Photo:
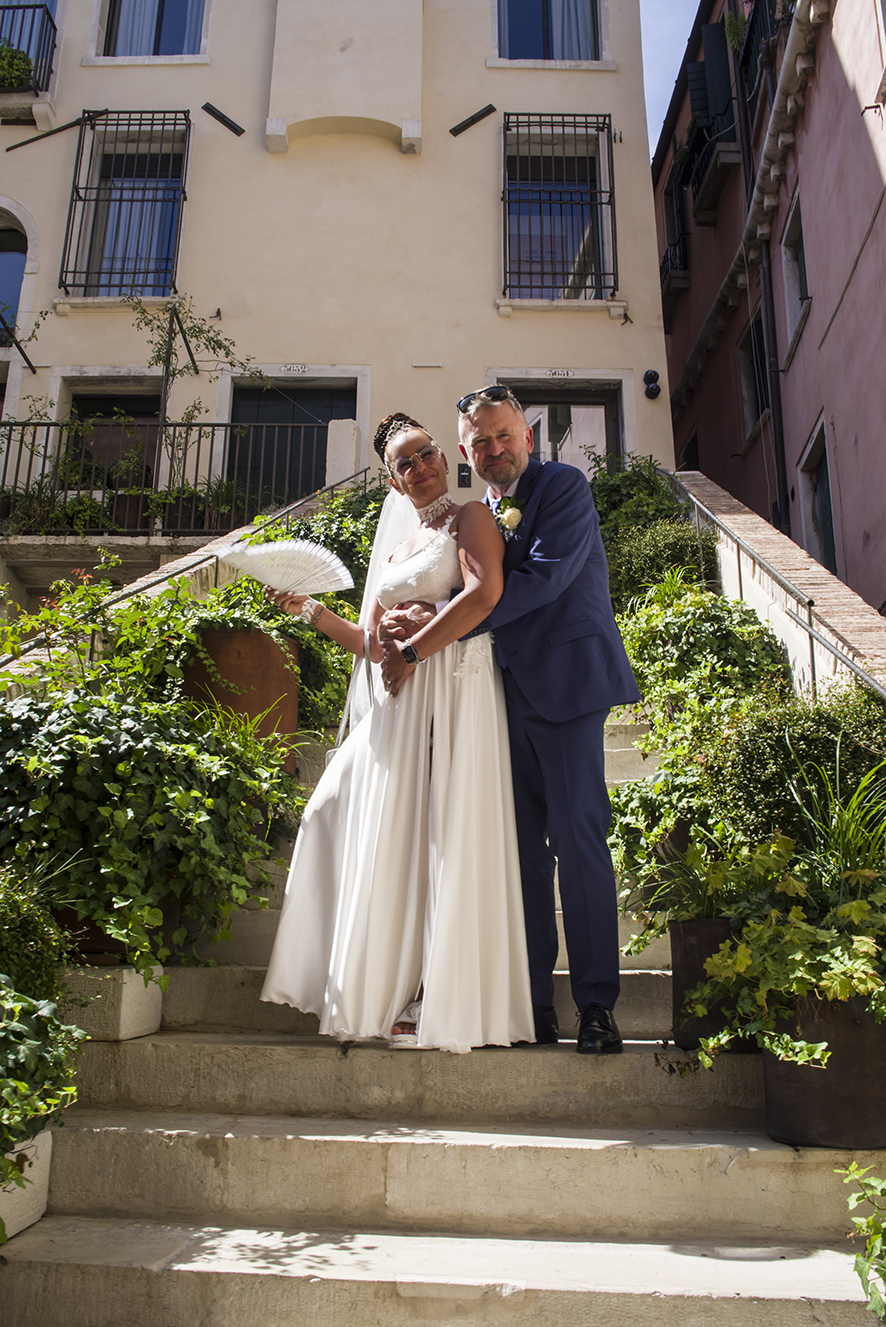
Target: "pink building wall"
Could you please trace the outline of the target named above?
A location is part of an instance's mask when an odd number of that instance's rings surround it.
[[[768,212],[776,334],[784,424],[784,448],[792,539],[826,562],[813,494],[822,476],[815,466],[823,441],[830,489],[836,573],[876,609],[886,602],[886,205],[886,126],[875,102],[883,94],[886,42],[881,0],[834,0],[814,42],[815,68],[802,94],[804,103],[794,127],[795,142],[779,155],[784,178],[770,182],[779,204]],[[777,497],[774,425],[771,409],[746,433],[738,350],[763,301],[758,251],[750,254],[745,289],[733,288],[710,336],[704,325],[739,249],[749,209],[742,167],[732,170],[718,203],[714,226],[697,226],[686,189],[690,285],[673,306],[667,343],[677,464],[684,460],[689,442],[697,440],[699,469],[768,520]],[[787,310],[798,308],[786,285],[784,247],[799,199],[810,299],[802,329],[792,343]],[[675,149],[664,133],[653,165],[660,251],[665,250],[664,193]],[[752,133],[755,176],[769,127],[770,109],[764,88]],[[689,118],[688,93],[667,126],[681,147]],[[699,20],[716,23],[728,9],[727,0],[701,2]],[[779,34],[775,81],[787,46],[787,29]],[[798,0],[798,15],[807,20],[810,0]],[[686,378],[702,347],[701,371]],[[688,59],[702,60],[701,42]]]

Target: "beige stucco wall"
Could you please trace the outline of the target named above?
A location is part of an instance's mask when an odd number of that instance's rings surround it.
[[[578,381],[622,383],[626,446],[667,462],[672,449],[642,82],[638,0],[604,1],[610,61],[592,68],[487,67],[495,55],[492,3],[482,0],[211,0],[205,54],[191,60],[105,61],[88,57],[100,15],[97,0],[60,0],[61,38],[53,93],[56,125],[75,118],[83,108],[190,110],[193,127],[177,282],[203,316],[222,310],[221,329],[270,373],[288,377],[347,376],[358,382],[359,453],[366,460],[374,422],[389,411],[404,409],[426,422],[456,461],[454,399],[502,372],[530,378],[566,370]],[[498,308],[502,293],[502,118],[504,112],[611,113],[615,132],[614,165],[620,282],[616,305],[574,303],[555,309]],[[57,305],[28,349],[39,373],[24,372],[15,350],[0,350],[9,367],[6,418],[22,417],[24,396],[50,396],[63,414],[71,380],[114,374],[135,379],[144,371],[145,347],[124,308],[70,301]],[[77,139],[76,129],[2,156],[2,192],[32,217],[39,236],[39,264],[27,296],[32,309],[51,309],[62,294],[57,285]],[[225,418],[231,383],[210,384],[204,376],[177,385],[169,414],[176,419],[196,391],[216,418]],[[199,109],[208,100],[246,128],[239,139]],[[448,129],[491,101],[498,111],[456,138]],[[645,397],[642,376],[651,367],[661,374],[663,393],[654,403]],[[37,131],[1,126],[0,150]],[[269,129],[268,120],[286,122],[287,151]]]

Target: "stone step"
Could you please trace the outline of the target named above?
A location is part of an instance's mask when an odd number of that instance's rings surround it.
[[[140,1111],[86,1111],[74,1108],[55,1134],[48,1211],[54,1215],[259,1224],[345,1225],[350,1227],[540,1238],[837,1241],[853,1230],[844,1185],[834,1169],[856,1159],[865,1166],[884,1154],[788,1147],[755,1132],[634,1128],[572,1130],[512,1126],[492,1130],[401,1122]]]
[[[260,1227],[233,1228],[184,1223],[48,1217],[5,1247],[3,1327],[154,1327],[193,1327],[197,1323],[220,1327],[379,1327],[409,1327],[432,1322],[439,1327],[487,1327],[776,1327],[871,1327],[850,1251],[780,1242],[776,1244],[644,1243],[538,1240]]]
[[[173,1031],[253,1031],[286,1032],[301,1036],[316,1036],[318,1031],[318,1017],[288,1007],[261,1002],[260,995],[266,972],[265,967],[224,965],[217,968],[172,968],[168,970],[169,984],[163,998],[163,1029]],[[667,972],[633,970],[622,974],[622,994],[618,1004],[617,1019],[622,1035],[635,1040],[667,1040],[671,1027],[671,977]],[[577,1011],[572,997],[567,973],[556,973],[555,978],[555,1001],[564,1038],[575,1040]]]
[[[231,940],[215,943],[200,941],[196,946],[199,956],[204,960],[212,960],[221,966],[267,966],[275,938],[285,882],[285,872],[270,895],[268,909],[249,908],[234,915],[230,923]],[[670,969],[671,963],[669,939],[665,938],[655,941],[637,956],[621,956],[620,965],[623,971],[634,968],[649,969]],[[619,945],[623,949],[640,928],[639,923],[629,918],[619,918]],[[569,968],[562,922],[562,913],[557,910],[557,921],[560,946],[557,967],[564,972]]]
[[[381,1044],[345,1044],[278,1034],[161,1033],[123,1043],[86,1043],[77,1061],[78,1103],[84,1107],[192,1111],[232,1114],[277,1114],[470,1123],[552,1123],[584,1127],[658,1126],[755,1129],[763,1126],[761,1056],[741,1053],[720,1056],[714,1070],[679,1075],[688,1066],[685,1054],[641,1043],[628,1043],[622,1055],[598,1057],[578,1055],[568,1042],[553,1046],[479,1050],[463,1056],[408,1047],[391,1048]]]

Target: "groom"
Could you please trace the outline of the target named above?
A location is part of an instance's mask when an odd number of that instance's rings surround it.
[[[607,837],[611,814],[604,769],[603,727],[610,707],[640,699],[612,612],[606,559],[588,479],[572,466],[553,462],[542,465],[532,457],[533,436],[519,402],[505,386],[487,386],[458,401],[461,451],[488,486],[486,498],[506,537],[503,595],[480,630],[493,629],[506,695],[525,918],[537,1043],[557,1042],[559,1033],[552,980],[558,952],[554,889],[555,857],[559,865],[559,883],[573,997],[581,1015],[576,1048],[583,1054],[620,1053],[623,1044],[612,1012],[620,990],[616,890]]]

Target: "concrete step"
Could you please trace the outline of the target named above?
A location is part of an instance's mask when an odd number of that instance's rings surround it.
[[[382,1327],[412,1327],[433,1322],[438,1327],[487,1327],[779,1327],[872,1327],[848,1250],[780,1243],[776,1244],[638,1243],[508,1239],[264,1227],[209,1227],[202,1224],[48,1217],[4,1248],[4,1327],[193,1327],[197,1323],[213,1327]]]
[[[168,970],[169,984],[163,998],[163,1029],[173,1031],[254,1031],[285,1032],[300,1036],[316,1036],[318,1031],[318,1017],[288,1007],[260,1002],[260,994],[266,971],[265,967],[224,965],[217,968],[172,968]],[[671,980],[670,973],[634,970],[622,974],[622,994],[618,1004],[617,1019],[622,1035],[635,1040],[667,1040],[671,1026]],[[571,995],[568,973],[555,973],[555,1000],[563,1036],[574,1041],[577,1025],[577,1010]]]
[[[231,940],[214,944],[204,940],[197,943],[197,952],[203,960],[212,960],[221,966],[251,966],[266,967],[269,961],[279,920],[279,911],[285,886],[285,872],[271,893],[269,907],[265,909],[250,908],[234,915],[230,922]],[[669,941],[666,937],[654,942],[637,956],[622,956],[619,963],[623,971],[634,968],[647,969],[669,969],[671,965]],[[628,917],[619,920],[619,945],[623,949],[640,928],[638,923]],[[565,972],[569,968],[561,913],[558,908],[557,921],[560,946],[557,967]]]
[[[739,1239],[835,1242],[852,1230],[845,1187],[834,1169],[856,1159],[864,1166],[886,1159],[882,1154],[787,1147],[755,1132],[634,1128],[580,1130],[512,1126],[507,1130],[378,1121],[135,1111],[72,1111],[55,1135],[48,1210],[51,1214],[254,1224],[310,1224],[482,1235],[596,1239]]]
[[[762,1071],[760,1055],[739,1053],[720,1056],[714,1070],[679,1075],[687,1056],[649,1044],[629,1043],[622,1055],[598,1057],[577,1055],[571,1045],[478,1050],[462,1056],[408,1047],[391,1048],[382,1043],[344,1044],[277,1034],[161,1033],[124,1043],[86,1043],[77,1062],[78,1103],[85,1107],[217,1112],[227,1114],[278,1114],[471,1123],[559,1123],[572,1126],[622,1127],[652,1124],[662,1127],[762,1128]]]

